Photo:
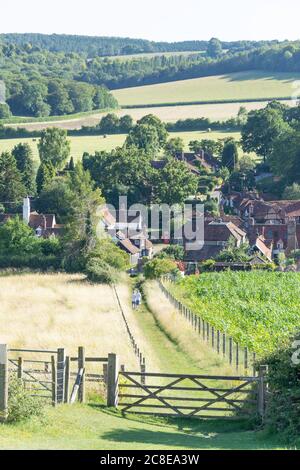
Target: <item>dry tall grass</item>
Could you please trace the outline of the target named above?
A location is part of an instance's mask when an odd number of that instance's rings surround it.
[[[15,348],[28,348],[55,349],[59,347],[65,347],[68,354],[75,355],[79,345],[85,346],[87,355],[105,356],[110,352],[114,352],[119,355],[121,363],[125,364],[127,368],[136,368],[137,364],[111,286],[91,285],[84,281],[84,276],[78,275],[54,274],[19,274],[13,275],[0,276],[0,343],[6,343]]]
[[[182,351],[188,355],[191,359],[203,373],[219,375],[235,375],[235,370],[220,356],[202,341],[198,334],[191,327],[184,318],[180,316],[176,310],[161,291],[156,281],[148,281],[145,286],[145,291],[148,306],[158,322],[171,339],[176,342]]]

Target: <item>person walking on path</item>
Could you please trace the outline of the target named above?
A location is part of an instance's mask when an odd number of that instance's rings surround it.
[[[142,301],[142,296],[140,291],[138,289],[136,296],[137,307],[139,307],[141,305]]]
[[[135,309],[136,309],[137,303],[137,294],[135,289],[132,294],[132,308]]]

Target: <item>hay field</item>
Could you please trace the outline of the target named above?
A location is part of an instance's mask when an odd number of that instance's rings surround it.
[[[126,138],[126,134],[117,134],[115,135],[109,135],[105,138],[102,136],[87,136],[69,137],[71,144],[71,154],[75,160],[80,160],[84,152],[87,152],[93,154],[97,151],[102,151],[104,150],[109,151],[119,146],[122,146]],[[238,140],[240,139],[240,132],[212,132],[210,133],[202,131],[192,131],[190,132],[178,132],[170,133],[170,137],[178,137],[182,138],[185,144],[185,150],[188,150],[188,145],[191,140],[212,139],[216,140],[229,137],[233,137]],[[31,147],[33,151],[33,155],[36,162],[39,160],[37,145],[38,139],[26,138],[20,138],[16,139],[6,139],[0,140],[0,153],[6,151],[11,151],[15,145],[21,142],[24,143],[28,143]]]
[[[293,83],[300,78],[300,73],[272,73],[257,71],[250,71],[224,75],[204,77],[137,87],[124,89],[114,90],[113,93],[121,106],[150,105],[159,104],[178,103],[182,104],[193,103],[201,101],[232,100],[236,101],[245,99],[250,100],[260,99],[284,98],[290,97],[294,93]]]
[[[121,362],[129,368],[136,368],[137,364],[111,287],[99,285],[94,286],[85,282],[83,275],[51,274],[17,274],[17,275],[0,275],[0,343],[7,343],[10,347],[23,348],[55,349],[59,347],[65,347],[68,354],[75,355],[79,345],[85,346],[87,355],[105,356],[112,351],[118,354]]]

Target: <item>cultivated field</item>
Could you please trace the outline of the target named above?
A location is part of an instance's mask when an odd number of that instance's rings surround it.
[[[256,272],[248,272],[203,273],[199,276],[191,276],[170,287],[174,295],[213,326],[231,336],[241,346],[247,346],[250,350],[259,354],[268,353],[276,348],[284,338],[288,338],[299,328],[300,322],[299,308],[300,304],[300,273]]]
[[[111,287],[99,285],[94,286],[85,282],[83,275],[50,274],[22,274],[18,275],[0,275],[0,322],[2,326],[0,334],[0,343],[8,343],[11,347],[22,348],[55,349],[59,347],[65,347],[68,353],[74,355],[80,345],[86,347],[87,355],[105,356],[112,351],[120,356],[120,361],[130,367],[136,368],[137,364]]]
[[[213,104],[191,105],[168,106],[124,109],[111,110],[113,113],[120,117],[127,114],[131,115],[135,122],[148,114],[153,114],[160,118],[163,122],[175,122],[181,119],[196,118],[204,117],[213,120],[223,121],[232,117],[236,117],[240,107],[243,106],[249,111],[260,109],[267,105],[268,101],[261,102],[233,103]],[[6,124],[12,128],[21,127],[31,131],[44,129],[48,127],[56,127],[68,130],[80,129],[83,126],[94,126],[98,124],[102,117],[108,113],[108,111],[102,112],[97,112],[87,113],[81,116],[72,116],[61,118],[57,117],[56,119],[49,121],[45,120],[41,122],[37,119],[30,122],[16,120],[17,123]],[[284,104],[292,104],[293,102],[289,101]]]
[[[109,151],[119,146],[122,146],[127,136],[123,134],[118,134],[116,135],[109,135],[105,138],[102,136],[91,136],[69,137],[71,144],[71,154],[75,160],[80,160],[84,152],[87,152],[92,154],[96,151],[101,151],[105,150]],[[212,132],[210,133],[197,131],[193,132],[170,133],[170,137],[181,137],[184,141],[186,150],[188,150],[188,145],[191,140],[212,139],[221,139],[229,137],[233,137],[238,140],[240,137],[240,133],[236,132]],[[20,142],[27,143],[31,146],[35,160],[38,161],[38,151],[37,147],[38,139],[26,138],[19,138],[17,139],[6,139],[0,140],[0,153],[4,151],[9,151]]]
[[[293,83],[300,78],[300,74],[280,73],[271,74],[266,72],[254,71],[224,75],[205,77],[138,87],[116,90],[112,92],[121,106],[149,105],[175,103],[188,103],[216,101],[220,101],[224,100],[229,101],[281,98],[290,98],[294,92]]]

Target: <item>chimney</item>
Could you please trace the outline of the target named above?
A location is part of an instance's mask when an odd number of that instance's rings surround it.
[[[30,211],[31,213],[30,204],[30,200],[28,196],[27,197],[23,199],[23,220],[28,226],[30,219]]]
[[[290,252],[295,250],[298,249],[298,245],[296,229],[297,228],[295,219],[290,219],[287,225],[287,254],[291,253]]]

